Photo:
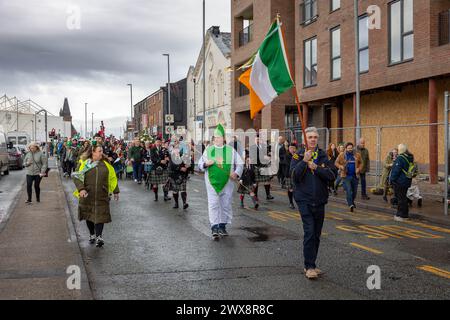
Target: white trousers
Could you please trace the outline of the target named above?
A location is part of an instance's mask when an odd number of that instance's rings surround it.
[[[232,197],[234,189],[234,183],[230,178],[230,180],[220,194],[218,194],[211,185],[207,176],[205,177],[208,200],[208,205],[209,217],[211,226],[222,224],[231,224],[233,216],[232,209]]]

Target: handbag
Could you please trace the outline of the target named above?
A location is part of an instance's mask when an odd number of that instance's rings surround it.
[[[48,174],[51,169],[47,167],[46,171],[43,176],[44,177],[48,177]],[[33,155],[31,156],[33,161],[35,164],[39,169],[40,172],[41,170],[41,168],[43,167],[41,167],[35,162],[34,157]]]

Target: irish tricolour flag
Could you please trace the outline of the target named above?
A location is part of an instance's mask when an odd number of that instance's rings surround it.
[[[250,93],[250,111],[252,120],[266,105],[271,103],[274,99],[294,86],[294,82],[291,74],[287,57],[284,39],[279,18],[271,25],[270,29],[252,62],[251,66],[240,76],[239,81],[249,89]]]

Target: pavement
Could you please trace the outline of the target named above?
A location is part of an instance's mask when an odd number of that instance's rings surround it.
[[[4,214],[5,219],[0,225],[0,299],[39,300],[46,300],[50,299],[65,300],[92,299],[80,251],[74,231],[58,172],[54,168],[50,173],[48,178],[44,178],[41,184],[41,203],[25,204],[27,197],[24,183],[25,171],[12,171],[10,176],[4,177],[0,183],[0,189],[8,190],[7,186],[12,183],[17,184],[9,190],[19,190],[14,200],[10,200],[8,212]],[[81,290],[69,290],[67,283],[70,276],[74,274],[70,268],[67,274],[69,266],[75,266],[79,270]]]
[[[77,203],[72,194],[74,186],[70,179],[60,179],[56,171],[52,170],[49,178],[43,184],[43,203],[29,207],[24,204],[25,200],[23,190],[18,202],[0,236],[0,299],[82,299],[115,300],[120,299],[157,300],[277,300],[281,299],[294,300],[334,299],[343,300],[450,299],[450,229],[443,225],[414,219],[404,223],[393,222],[392,215],[358,207],[355,213],[350,213],[345,205],[332,202],[328,205],[317,266],[326,272],[318,281],[309,281],[304,277],[302,251],[303,230],[299,213],[287,207],[287,196],[285,190],[274,190],[275,201],[265,201],[261,190],[261,206],[258,211],[251,209],[248,197],[244,209],[238,207],[238,194],[234,199],[234,220],[229,229],[230,237],[214,242],[211,238],[203,176],[193,175],[188,184],[189,210],[174,210],[172,202],[154,202],[151,192],[129,180],[120,180],[121,200],[111,204],[113,222],[104,227],[105,247],[100,249],[88,243],[89,236],[85,222],[77,221]],[[69,265],[79,266],[82,274],[81,290],[68,290],[66,284],[68,276],[65,272]],[[374,268],[379,271],[380,289],[368,286]]]

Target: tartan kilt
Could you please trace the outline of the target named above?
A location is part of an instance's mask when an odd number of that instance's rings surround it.
[[[169,191],[173,191],[174,193],[185,192],[186,192],[187,179],[183,179],[183,181],[181,184],[177,184],[173,178],[169,178]]]
[[[256,183],[264,183],[272,181],[273,175],[261,175],[258,167],[256,167],[255,170],[255,179]]]
[[[153,185],[157,185],[166,184],[169,178],[169,174],[168,170],[163,170],[163,174],[159,175],[156,174],[156,170],[152,170],[149,175],[148,180],[149,184]]]
[[[241,194],[245,194],[249,195],[251,190],[253,192],[254,192],[253,187],[254,186],[245,186],[245,187],[242,185],[240,183],[238,188],[237,193]]]
[[[283,188],[288,189],[292,189],[290,190],[294,189],[294,185],[292,179],[293,178],[287,177],[285,178],[284,179],[282,184]]]

